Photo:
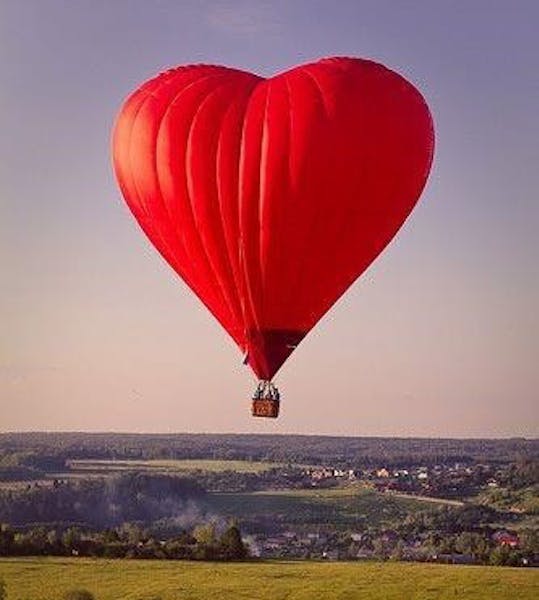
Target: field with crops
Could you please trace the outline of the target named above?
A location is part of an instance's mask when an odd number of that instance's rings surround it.
[[[407,600],[498,600],[512,598],[522,600],[533,600],[539,596],[539,570],[492,567],[474,567],[403,563],[349,563],[272,561],[245,563],[213,563],[174,561],[154,561],[29,558],[29,559],[0,559],[0,577],[6,582],[7,600],[58,600],[69,590],[76,588],[89,590],[97,600],[203,600],[214,597],[224,600]]]

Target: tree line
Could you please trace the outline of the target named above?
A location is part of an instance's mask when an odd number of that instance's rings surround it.
[[[162,541],[137,524],[125,523],[121,527],[95,531],[85,530],[75,527],[69,527],[64,530],[39,526],[19,531],[6,524],[0,525],[0,556],[74,556],[116,558],[164,559],[212,560],[240,560],[248,557],[248,549],[242,540],[241,533],[237,525],[233,523],[220,530],[213,522],[197,525],[190,531],[184,530],[179,534]]]

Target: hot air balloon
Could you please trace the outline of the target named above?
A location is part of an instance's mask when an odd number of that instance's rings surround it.
[[[126,99],[115,124],[112,143],[113,164],[119,187],[132,213],[153,245],[232,337],[260,382],[253,400],[253,415],[276,417],[279,411],[279,393],[272,379],[304,337],[391,241],[414,207],[424,187],[432,161],[434,142],[433,123],[426,103],[417,89],[396,72],[370,60],[337,57],[306,64],[269,78],[223,66],[191,65],[170,69],[143,84]]]

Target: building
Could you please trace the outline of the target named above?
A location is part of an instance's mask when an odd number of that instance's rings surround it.
[[[519,543],[519,539],[517,535],[504,530],[497,532],[493,534],[492,538],[498,545],[503,546],[507,546],[513,548],[518,547]]]

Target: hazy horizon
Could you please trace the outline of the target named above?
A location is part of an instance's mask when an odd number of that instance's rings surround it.
[[[304,432],[300,433],[283,431],[274,432],[222,431],[218,432],[206,431],[136,431],[106,430],[65,430],[12,430],[0,431],[0,435],[64,434],[69,435],[77,434],[84,435],[122,435],[145,436],[203,435],[213,435],[226,436],[231,435],[278,436],[351,438],[407,440],[451,440],[455,441],[464,440],[471,440],[505,441],[518,440],[533,441],[538,440],[539,436],[513,436],[491,437],[487,436],[479,437],[416,436],[335,434]]]
[[[262,433],[380,437],[464,438],[536,438],[539,434],[539,279],[536,261],[539,254],[539,116],[539,43],[535,25],[539,19],[539,3],[530,1],[456,3],[343,1],[337,4],[319,1],[133,1],[1,0],[0,5],[0,100],[3,122],[0,144],[0,329],[0,431],[66,431]],[[256,383],[233,342],[145,239],[121,198],[110,167],[110,130],[123,99],[141,83],[167,67],[188,63],[217,63],[268,75],[330,54],[373,58],[402,74],[421,90],[434,114],[436,147],[433,171],[417,207],[391,245],[305,339],[275,378],[282,393],[282,416],[275,421],[250,417],[250,398]]]

